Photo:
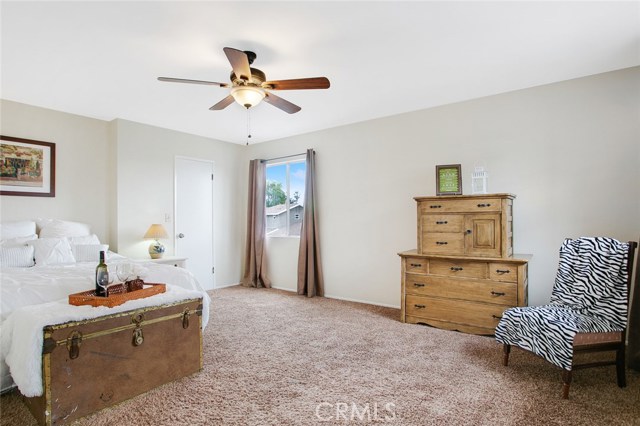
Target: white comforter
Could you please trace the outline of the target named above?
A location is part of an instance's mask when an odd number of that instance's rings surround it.
[[[172,266],[147,262],[137,264],[140,276],[148,283],[168,283],[167,293],[128,302],[115,308],[107,308],[75,307],[68,305],[68,295],[94,288],[95,263],[83,263],[25,268],[4,268],[0,274],[0,331],[2,339],[0,366],[3,391],[12,385],[5,358],[8,363],[15,382],[23,393],[33,396],[41,393],[40,358],[42,339],[42,326],[72,320],[80,320],[138,308],[196,297],[203,297],[203,308],[202,323],[204,328],[208,322],[210,298],[190,272],[184,269]],[[119,258],[109,263],[130,262],[125,258]],[[26,322],[30,323],[31,332],[26,330]],[[50,314],[38,314],[48,309]]]

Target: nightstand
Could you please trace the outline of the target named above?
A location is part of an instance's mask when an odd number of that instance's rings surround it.
[[[169,256],[165,256],[158,259],[150,259],[152,258],[144,259],[139,259],[146,261],[155,263],[162,264],[172,265],[176,267],[186,268],[187,257]]]

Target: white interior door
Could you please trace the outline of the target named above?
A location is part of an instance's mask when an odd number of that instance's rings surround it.
[[[176,157],[175,168],[175,238],[176,244],[175,251],[176,255],[187,258],[187,269],[191,271],[203,287],[208,290],[214,288],[213,230],[213,165],[212,161],[178,157]]]

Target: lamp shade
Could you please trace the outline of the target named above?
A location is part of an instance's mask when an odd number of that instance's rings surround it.
[[[249,108],[257,105],[263,100],[265,96],[265,92],[261,88],[250,86],[238,86],[240,87],[235,87],[231,90],[231,94],[236,102],[248,109]]]
[[[168,235],[166,230],[162,224],[152,224],[145,234],[144,237],[146,239],[153,239],[168,238]]]

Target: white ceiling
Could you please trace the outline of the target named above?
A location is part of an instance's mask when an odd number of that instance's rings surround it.
[[[229,90],[220,87],[157,82],[158,76],[228,82],[230,67],[222,50],[226,46],[258,53],[253,66],[266,72],[268,80],[325,76],[332,82],[329,90],[277,91],[278,95],[302,107],[300,113],[289,115],[264,102],[250,111],[251,143],[255,143],[474,98],[640,65],[640,2],[381,2],[211,2],[13,2],[1,1],[1,96],[5,99],[106,120],[121,118],[236,143],[246,143],[247,112],[235,103],[223,111],[209,111],[209,107],[227,95]]]

